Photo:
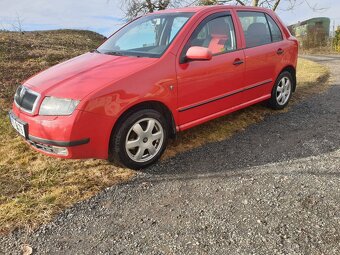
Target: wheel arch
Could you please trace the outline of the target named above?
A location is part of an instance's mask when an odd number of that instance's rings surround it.
[[[169,133],[171,138],[175,138],[177,133],[176,124],[172,113],[170,109],[163,103],[159,101],[151,100],[150,101],[146,101],[138,103],[126,109],[118,118],[113,127],[111,132],[110,141],[112,140],[112,137],[115,133],[118,127],[121,125],[122,121],[130,115],[139,110],[150,109],[156,110],[157,111],[161,113],[165,118],[169,126]]]
[[[297,84],[296,72],[296,68],[294,66],[290,65],[289,65],[285,67],[284,67],[279,74],[279,76],[282,72],[287,71],[292,75],[293,79],[293,88],[292,88],[293,90],[291,91],[295,92]]]

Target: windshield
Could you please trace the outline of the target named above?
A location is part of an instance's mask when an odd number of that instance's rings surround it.
[[[194,13],[169,13],[165,14],[153,15],[144,16],[134,21],[126,26],[116,33],[98,48],[98,52],[106,54],[130,56],[153,57],[160,57],[169,46],[177,34],[193,14]]]

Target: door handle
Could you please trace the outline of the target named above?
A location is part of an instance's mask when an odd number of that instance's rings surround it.
[[[236,58],[233,63],[233,65],[237,66],[243,64],[244,62],[242,59]]]
[[[277,50],[277,54],[280,55],[284,53],[284,50],[280,48]]]

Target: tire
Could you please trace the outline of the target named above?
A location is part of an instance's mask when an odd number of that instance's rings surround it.
[[[113,160],[114,162],[132,169],[142,169],[156,162],[162,155],[166,147],[168,139],[168,126],[166,120],[159,112],[152,109],[146,109],[142,110],[139,110],[128,115],[119,122],[110,142],[110,160]]]
[[[269,107],[276,110],[280,110],[286,107],[288,104],[292,95],[293,89],[293,78],[290,72],[286,71],[283,71],[278,77],[273,87],[271,97],[268,102]]]

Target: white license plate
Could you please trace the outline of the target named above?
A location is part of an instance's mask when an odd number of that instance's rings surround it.
[[[9,115],[11,123],[14,129],[22,136],[26,138],[27,137],[25,125],[28,125],[20,122],[10,113]]]

